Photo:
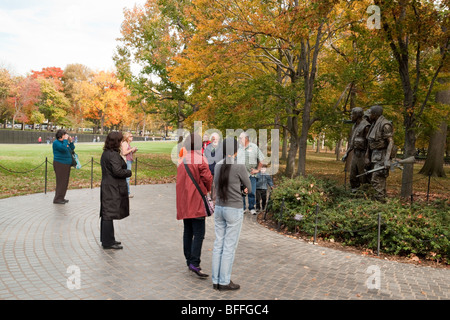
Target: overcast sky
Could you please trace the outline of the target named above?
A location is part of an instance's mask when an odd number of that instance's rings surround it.
[[[33,70],[40,70],[45,67],[59,67],[64,69],[67,64],[80,63],[85,65],[94,70],[111,70],[115,67],[112,58],[115,49],[118,43],[116,40],[120,35],[121,24],[124,18],[123,13],[124,8],[131,8],[136,4],[140,5],[144,4],[146,0],[78,0],[74,1],[62,0],[0,0],[0,67],[5,67],[17,75],[25,75]]]

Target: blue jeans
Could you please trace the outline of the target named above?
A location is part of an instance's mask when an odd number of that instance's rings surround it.
[[[251,187],[252,191],[248,193],[247,198],[248,196],[248,209],[251,210],[255,208],[256,200],[256,188],[257,178],[253,176],[250,176]],[[245,211],[245,205],[246,205],[245,201],[245,197],[243,195],[243,207]]]
[[[233,262],[234,262],[235,253],[238,243],[243,221],[243,209],[217,206],[216,204],[214,213],[215,229],[215,239],[212,258],[212,280],[213,284],[228,285],[230,282]]]
[[[132,161],[130,160],[128,160],[126,161],[127,165],[127,169],[130,170],[132,169]],[[126,180],[127,182],[128,194],[130,194],[130,177],[127,177]]]

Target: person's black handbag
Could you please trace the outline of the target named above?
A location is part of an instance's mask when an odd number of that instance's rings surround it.
[[[196,187],[200,194],[203,200],[205,207],[205,209],[207,216],[211,216],[214,212],[214,206],[211,199],[204,194],[198,184],[195,180],[189,168],[185,162],[183,161],[185,168],[190,178]]]

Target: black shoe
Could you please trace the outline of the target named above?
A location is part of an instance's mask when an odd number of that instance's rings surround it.
[[[215,290],[219,290],[220,289],[220,285],[218,284],[213,284],[213,289]]]
[[[67,202],[63,200],[64,201],[53,201],[54,204],[64,204]]]
[[[67,203],[70,201],[66,199],[65,200],[64,198],[64,202]]]
[[[122,243],[119,241],[115,241],[114,244],[119,245]]]
[[[114,244],[110,246],[103,246],[103,249],[123,249],[123,246],[116,244]]]
[[[189,270],[195,273],[199,278],[203,279],[209,276],[209,275],[202,272],[201,273],[201,268],[199,267],[195,267],[194,265],[190,264],[189,266]]]
[[[221,291],[232,290],[236,290],[240,289],[240,285],[236,284],[234,284],[231,280],[230,283],[227,285],[219,285],[218,289]]]

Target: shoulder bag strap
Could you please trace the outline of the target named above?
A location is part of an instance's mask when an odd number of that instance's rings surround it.
[[[198,184],[195,180],[189,168],[185,162],[186,161],[183,161],[185,168],[190,178],[196,187],[202,197],[204,197],[204,194]]]

